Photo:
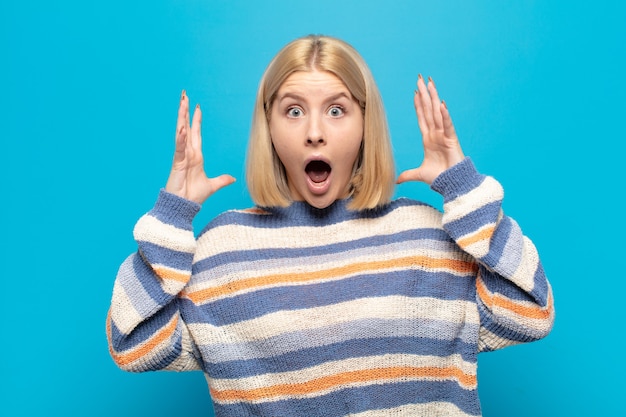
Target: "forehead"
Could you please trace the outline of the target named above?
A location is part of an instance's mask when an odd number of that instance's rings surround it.
[[[345,84],[336,76],[332,72],[324,71],[312,70],[314,71],[297,71],[293,73],[283,82],[278,91],[279,96],[290,93],[306,92],[308,94],[335,94],[343,92],[350,97],[350,93]]]

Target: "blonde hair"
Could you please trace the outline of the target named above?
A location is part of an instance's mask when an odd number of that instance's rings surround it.
[[[246,180],[251,197],[256,204],[264,207],[287,206],[291,201],[285,169],[273,147],[269,127],[269,120],[273,103],[279,89],[285,80],[295,71],[328,71],[341,79],[360,106],[364,115],[363,138],[361,148],[354,167],[351,183],[352,197],[349,208],[353,210],[371,209],[388,203],[394,193],[395,170],[389,132],[381,96],[370,71],[363,59],[353,47],[338,39],[325,36],[310,35],[295,40],[286,45],[273,59],[268,66],[260,82],[255,103],[247,156]]]

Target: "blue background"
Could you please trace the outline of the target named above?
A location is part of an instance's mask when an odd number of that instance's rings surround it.
[[[0,7],[0,83],[1,275],[2,302],[0,415],[7,416],[133,416],[212,415],[208,391],[202,373],[124,374],[110,360],[105,337],[105,318],[117,267],[135,248],[131,232],[136,219],[151,207],[167,177],[172,156],[178,98],[182,89],[204,109],[204,148],[208,175],[229,172],[240,180],[210,199],[196,220],[197,229],[224,209],[249,207],[242,168],[257,82],[270,59],[288,40],[314,32],[338,36],[353,44],[370,64],[386,105],[399,171],[418,165],[423,153],[411,98],[418,73],[433,76],[450,109],[464,149],[483,173],[495,176],[505,187],[505,211],[519,222],[538,247],[555,292],[557,319],[552,335],[539,342],[482,355],[479,362],[479,387],[485,416],[570,416],[615,415],[623,411],[625,362],[623,350],[625,276],[622,208],[624,147],[626,9],[619,1],[316,1],[312,2],[162,1],[3,1]],[[404,184],[396,192],[441,206],[440,198],[422,184]]]

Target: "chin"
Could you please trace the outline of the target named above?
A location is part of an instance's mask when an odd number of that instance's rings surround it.
[[[323,209],[333,204],[338,198],[334,198],[329,196],[310,196],[305,199],[305,200],[308,204],[314,207],[319,209]]]

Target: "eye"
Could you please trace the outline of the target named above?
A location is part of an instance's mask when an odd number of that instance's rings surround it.
[[[303,113],[301,109],[298,107],[291,107],[287,109],[287,116],[292,118],[296,118],[301,117]]]
[[[328,114],[332,117],[339,117],[343,115],[344,113],[344,109],[340,106],[334,106],[329,109]]]

